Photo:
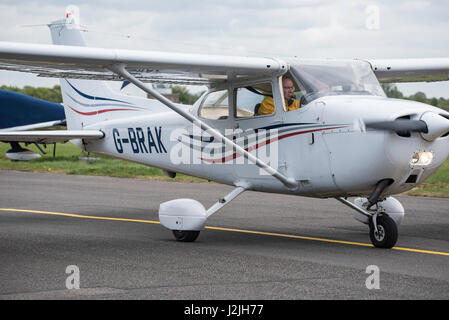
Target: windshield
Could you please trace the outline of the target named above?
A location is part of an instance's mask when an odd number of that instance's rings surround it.
[[[304,104],[322,96],[329,95],[372,95],[386,97],[376,77],[373,72],[369,63],[359,60],[352,60],[350,61],[313,61],[295,65],[292,65],[290,70],[295,79],[300,83],[305,92],[302,98]]]

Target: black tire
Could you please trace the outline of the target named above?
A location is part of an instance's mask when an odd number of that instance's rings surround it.
[[[182,242],[192,242],[196,240],[198,238],[200,231],[185,231],[173,230],[173,234],[174,234],[176,240]]]
[[[370,238],[373,245],[378,248],[392,248],[396,244],[398,237],[398,231],[397,226],[393,219],[385,215],[377,216],[377,224],[378,232],[379,233],[375,234],[374,226],[371,218],[369,223],[370,231]]]

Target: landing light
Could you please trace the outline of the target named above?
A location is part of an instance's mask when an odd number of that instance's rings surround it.
[[[429,152],[415,152],[412,157],[411,161],[410,162],[411,165],[417,165],[426,166],[430,164],[432,162],[433,158],[433,153]]]

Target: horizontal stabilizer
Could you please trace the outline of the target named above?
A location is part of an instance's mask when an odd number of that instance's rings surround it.
[[[50,131],[22,131],[0,132],[0,141],[9,142],[33,142],[47,144],[59,142],[66,142],[73,139],[78,139],[91,140],[102,139],[104,136],[104,132],[97,130],[54,130]]]

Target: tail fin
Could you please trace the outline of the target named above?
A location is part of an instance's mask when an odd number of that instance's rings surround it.
[[[105,81],[91,80],[67,79],[60,79],[63,102],[67,123],[68,130],[79,130],[86,126],[97,122],[137,115],[135,111],[146,111],[145,105],[151,105],[154,111],[154,102],[147,99],[118,94],[110,89]],[[50,29],[53,43],[57,45],[82,46],[87,46],[79,24],[79,16],[70,11],[74,7],[68,7],[66,13],[66,19],[55,21],[48,25]],[[136,107],[137,102],[141,107]]]

